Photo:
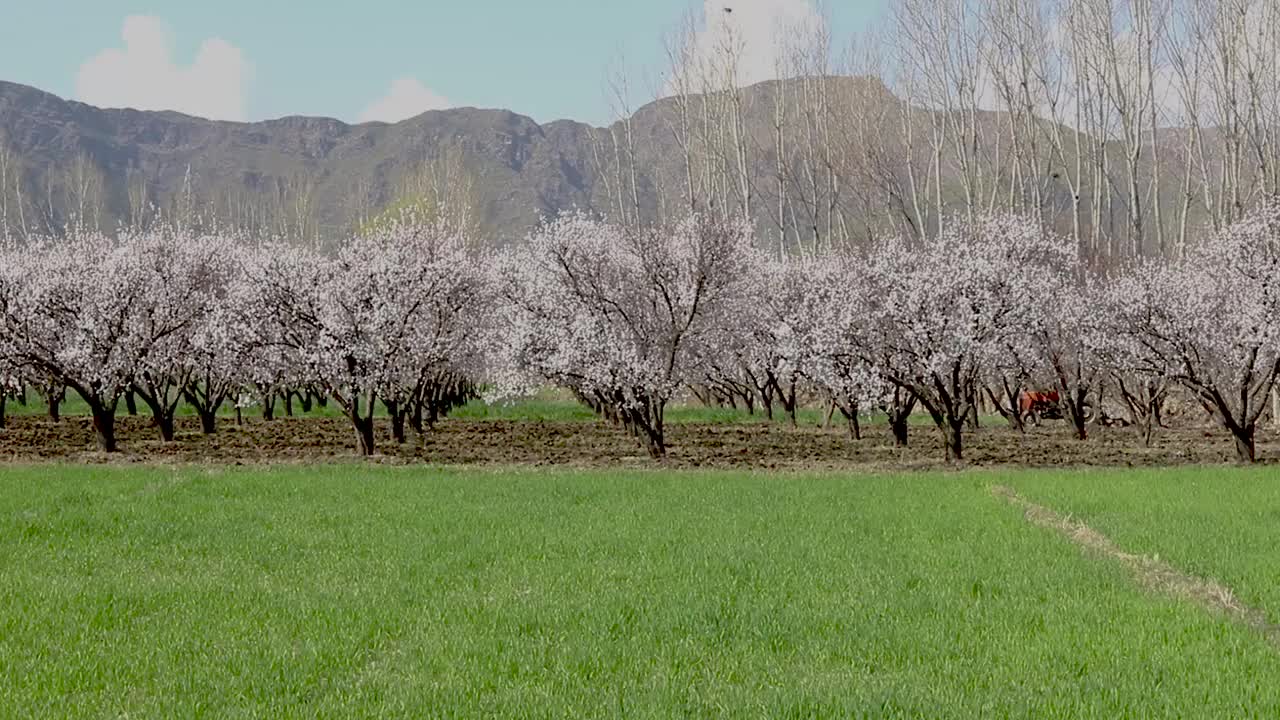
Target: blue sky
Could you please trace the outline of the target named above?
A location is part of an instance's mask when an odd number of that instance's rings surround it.
[[[333,116],[350,122],[364,118],[391,120],[433,107],[459,105],[508,108],[544,121],[565,117],[600,123],[610,116],[603,88],[606,65],[622,54],[641,76],[651,77],[663,66],[662,38],[691,10],[696,16],[729,4],[741,22],[768,26],[778,18],[815,11],[815,0],[363,0],[359,2],[256,0],[142,3],[113,0],[48,0],[7,3],[0,29],[0,79],[37,86],[61,96],[107,106],[164,107],[207,116],[255,120],[297,114]],[[879,15],[884,0],[829,0],[825,8],[837,38],[848,36]],[[648,81],[637,83],[638,101],[652,96]]]

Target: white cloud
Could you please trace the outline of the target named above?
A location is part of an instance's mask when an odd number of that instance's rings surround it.
[[[125,19],[122,30],[123,48],[108,48],[89,59],[79,69],[76,80],[76,97],[83,102],[104,107],[128,107],[143,110],[173,110],[207,118],[225,120],[245,120],[245,89],[251,70],[240,49],[219,38],[210,38],[203,41],[192,63],[186,66],[178,64],[173,57],[173,31],[163,20],[150,16],[130,16]]]
[[[704,0],[701,18],[682,51],[682,67],[673,70],[677,75],[688,74],[691,82],[705,68],[719,68],[723,64],[718,60],[731,52],[738,60],[736,81],[740,87],[776,78],[780,61],[783,57],[785,42],[789,39],[811,37],[825,26],[825,21],[812,0]],[[668,80],[666,92],[674,91],[674,81]]]
[[[367,122],[376,121],[393,123],[413,117],[427,111],[446,109],[454,106],[450,100],[431,89],[424,86],[415,78],[406,76],[398,78],[392,82],[388,92],[365,109],[358,118],[358,122]]]

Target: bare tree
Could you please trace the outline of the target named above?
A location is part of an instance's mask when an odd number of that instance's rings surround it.
[[[746,48],[741,31],[731,13],[706,18],[707,24],[715,28],[713,45],[705,45],[693,14],[688,16],[684,25],[668,42],[667,54],[671,65],[666,89],[674,94],[675,117],[667,120],[684,155],[690,210],[712,213],[724,217],[737,216],[751,222],[755,187],[752,149],[754,144],[747,125],[746,97],[741,86],[741,64]]]
[[[155,209],[150,192],[150,185],[146,174],[135,165],[130,165],[126,173],[127,192],[129,207],[128,225],[136,230],[141,231],[146,229],[154,219]]]
[[[82,151],[76,155],[69,170],[67,182],[65,186],[68,194],[68,206],[73,212],[73,221],[82,229],[93,231],[101,230],[101,226],[105,189],[105,178],[102,172],[89,154]]]
[[[17,161],[16,156],[5,140],[4,136],[0,133],[0,236],[16,231],[21,237],[27,234],[24,205],[22,193],[22,170]]]
[[[593,167],[597,178],[602,184],[611,216],[624,225],[638,225],[643,221],[639,190],[634,125],[634,113],[631,100],[631,82],[626,69],[625,58],[620,58],[609,72],[605,83],[607,100],[612,110],[612,120],[608,127],[601,129],[591,128],[589,135]]]
[[[482,233],[478,180],[460,143],[455,140],[437,145],[437,149],[411,168],[399,181],[390,212],[394,215],[407,207],[411,208],[422,221],[443,222],[450,231],[470,240],[476,239]]]

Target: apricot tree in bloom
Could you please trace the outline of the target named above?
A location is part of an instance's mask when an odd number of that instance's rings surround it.
[[[182,392],[184,398],[197,413],[203,434],[213,434],[216,430],[216,419],[219,411],[228,400],[234,400],[243,389],[251,384],[254,340],[250,324],[245,318],[246,306],[243,297],[232,293],[223,293],[215,306],[199,320],[190,335],[188,352],[182,365],[186,380]]]
[[[734,321],[734,312],[744,301],[744,284],[752,251],[750,230],[745,224],[692,216],[673,225],[636,228],[596,221],[582,214],[567,214],[550,221],[533,233],[527,246],[509,253],[495,267],[503,301],[497,315],[499,377],[513,393],[545,381],[569,389],[598,412],[644,437],[646,449],[654,458],[665,455],[664,411],[675,391],[697,378],[699,338]]]
[[[793,427],[797,423],[798,389],[803,381],[812,381],[815,368],[819,326],[824,320],[822,307],[815,306],[813,276],[821,266],[821,262],[799,257],[784,257],[767,263],[768,272],[763,275],[764,282],[753,283],[742,302],[758,307],[758,323],[746,355],[751,374],[762,387],[761,394],[769,410],[774,399],[779,400]]]
[[[872,315],[875,319],[882,369],[890,380],[918,398],[942,433],[947,459],[962,460],[965,421],[976,412],[979,377],[1016,341],[1016,335],[1040,324],[1039,305],[1027,300],[1038,291],[1038,275],[1042,268],[1065,267],[1071,260],[1064,253],[1064,243],[1043,232],[1036,220],[1015,215],[988,215],[953,220],[940,237],[908,249],[898,238],[883,242],[877,252],[887,258],[872,264],[881,276],[874,283]]]
[[[6,273],[0,305],[10,355],[19,364],[79,393],[91,410],[99,449],[108,452],[116,451],[115,412],[119,400],[134,381],[139,365],[153,347],[178,328],[161,317],[154,322],[142,322],[155,309],[151,285],[155,279],[147,273],[136,243],[120,242],[99,233],[81,232],[57,241],[37,241],[24,248],[14,273]]]
[[[373,417],[378,400],[388,401],[393,415],[424,379],[442,368],[461,373],[471,372],[479,359],[477,335],[487,295],[481,261],[468,252],[465,242],[439,223],[421,223],[408,214],[379,224],[342,245],[332,259],[304,249],[277,244],[259,249],[247,281],[253,289],[250,314],[268,319],[258,330],[263,356],[273,363],[293,367],[299,376],[319,382],[342,409],[356,431],[360,453],[371,456],[375,448]]]
[[[1147,268],[1118,280],[1108,296],[1113,321],[1109,329],[1131,367],[1144,375],[1168,378],[1186,388],[1234,437],[1238,460],[1251,463],[1255,458],[1255,430],[1280,375],[1280,202],[1271,201],[1234,223],[1208,236],[1185,260],[1171,265]]]
[[[805,358],[803,364],[805,377],[828,395],[845,420],[854,439],[861,439],[860,415],[865,409],[884,407],[893,388],[873,361],[874,351],[866,269],[860,259],[852,256],[824,255],[794,263],[798,272],[796,318],[803,318],[792,338],[792,343],[804,345],[805,349],[794,354]]]
[[[25,401],[24,386],[20,375],[13,369],[5,370],[0,368],[0,430],[5,429],[7,414],[7,404],[10,399],[17,399]]]
[[[1025,305],[1019,313],[1024,326],[1004,336],[988,368],[988,394],[1013,427],[1022,431],[1024,418],[1020,404],[1023,391],[1051,388],[1058,393],[1062,414],[1071,425],[1078,440],[1085,440],[1098,385],[1108,368],[1102,349],[1105,329],[1098,293],[1098,279],[1087,274],[1074,241],[1024,220],[1009,234],[996,234],[994,239],[1012,244],[1007,250],[1019,265],[1010,271]]]
[[[25,399],[24,368],[18,354],[8,319],[11,304],[25,284],[22,257],[13,239],[0,227],[0,429],[4,428],[8,401],[12,398]]]
[[[189,392],[198,365],[194,364],[198,331],[211,328],[210,321],[220,324],[229,317],[225,312],[226,287],[235,268],[229,260],[232,240],[216,235],[194,233],[182,227],[157,224],[142,232],[129,232],[119,241],[138,276],[145,279],[147,291],[142,310],[130,318],[134,334],[146,340],[133,373],[132,389],[151,411],[162,441],[174,440],[174,418],[179,401]],[[216,318],[209,318],[220,307],[224,311]]]
[[[698,383],[706,386],[711,394],[736,406],[739,398],[749,413],[754,414],[758,404],[770,421],[775,417],[775,406],[780,402],[794,421],[797,387],[802,378],[801,365],[803,360],[795,355],[802,348],[793,337],[803,278],[792,263],[760,253],[752,253],[746,270],[740,278],[742,297],[733,312],[733,322],[711,325],[691,340],[699,372]]]
[[[1090,404],[1099,402],[1096,393],[1111,367],[1106,349],[1108,327],[1106,308],[1098,280],[1078,277],[1073,272],[1064,272],[1058,277],[1047,276],[1042,284],[1040,294],[1034,301],[1040,305],[1040,310],[1028,334],[1039,370],[1038,375],[1048,378],[1049,385],[1058,392],[1064,416],[1072,426],[1075,436],[1082,441],[1087,438],[1087,424],[1101,408]]]

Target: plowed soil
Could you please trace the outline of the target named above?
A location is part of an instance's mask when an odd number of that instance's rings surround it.
[[[250,419],[240,426],[223,419],[215,435],[202,435],[195,418],[180,418],[175,442],[162,443],[148,419],[122,416],[116,426],[121,452],[110,456],[96,451],[89,418],[71,416],[56,423],[40,417],[11,417],[0,435],[0,461],[260,463],[308,463],[356,460],[355,435],[345,420],[321,418]],[[791,469],[920,469],[945,466],[939,433],[930,426],[913,427],[909,448],[895,448],[884,426],[869,426],[862,441],[853,441],[845,430],[762,422],[750,424],[683,424],[668,426],[669,455],[663,462],[668,467],[779,468]],[[393,444],[388,423],[378,425],[378,461],[390,463],[422,462],[453,465],[557,465],[586,467],[641,466],[652,463],[637,440],[619,428],[600,422],[475,421],[447,420],[419,439],[412,435],[406,445]],[[967,466],[1158,466],[1231,462],[1236,455],[1227,433],[1206,424],[1159,429],[1151,446],[1145,448],[1136,429],[1096,427],[1087,441],[1076,441],[1063,423],[1049,423],[1021,434],[1002,426],[986,426],[966,437]],[[1260,429],[1257,455],[1264,461],[1280,461],[1280,440],[1272,429]]]

